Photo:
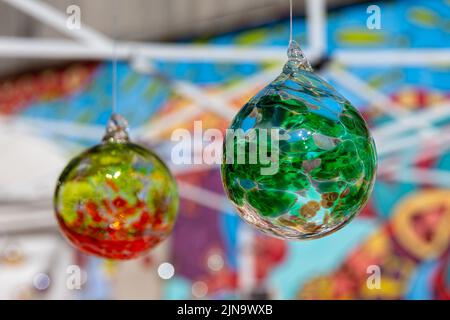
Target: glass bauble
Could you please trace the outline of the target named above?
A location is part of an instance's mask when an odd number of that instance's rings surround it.
[[[71,160],[62,173],[58,181],[54,199],[55,212],[62,232],[73,245],[84,252],[112,259],[131,259],[143,254],[165,239],[171,232],[177,215],[178,199],[176,183],[164,163],[150,150],[130,142],[128,138],[126,121],[115,113],[109,122],[106,135],[102,143],[84,152]]]
[[[326,82],[314,73],[297,44],[293,41],[288,52],[289,59],[280,75],[246,104],[233,119],[224,143],[223,160],[221,169],[223,184],[228,196],[243,219],[263,232],[286,239],[310,239],[322,237],[343,227],[363,208],[369,197],[374,183],[377,163],[376,148],[366,123],[355,107]],[[245,152],[245,157],[239,159],[239,151]]]

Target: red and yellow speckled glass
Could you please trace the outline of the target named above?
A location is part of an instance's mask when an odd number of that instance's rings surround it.
[[[74,246],[84,252],[112,259],[132,259],[148,251],[168,236],[172,229],[177,215],[178,199],[176,184],[168,169],[160,159],[150,151],[138,145],[129,142],[127,136],[123,139],[116,139],[116,137],[106,137],[103,143],[86,151],[72,160],[64,170],[59,179],[55,193],[54,203],[56,216],[63,233]]]

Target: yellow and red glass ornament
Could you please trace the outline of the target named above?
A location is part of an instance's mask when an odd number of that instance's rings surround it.
[[[58,181],[54,197],[55,212],[61,231],[74,246],[84,252],[111,259],[131,259],[143,254],[165,239],[171,233],[177,215],[178,205],[178,197],[176,183],[166,165],[151,151],[129,141],[127,121],[119,115],[113,114],[108,124],[106,134],[101,144],[95,146],[72,159],[63,171]]]

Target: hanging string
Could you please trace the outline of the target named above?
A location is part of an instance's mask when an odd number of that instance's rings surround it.
[[[112,113],[115,114],[117,109],[117,57],[116,48],[117,26],[117,12],[116,8],[117,2],[118,1],[114,0],[112,6],[112,29],[113,37],[112,68]]]
[[[300,47],[297,42],[293,39],[293,0],[289,0],[290,8],[290,21],[289,44],[287,52],[287,53],[289,60],[298,61],[296,62],[301,64],[302,68],[308,71],[312,71],[314,69],[312,69],[310,64],[304,55]]]
[[[292,0],[289,1],[290,5],[290,28],[289,41],[289,45],[292,42],[293,38],[293,7]]]

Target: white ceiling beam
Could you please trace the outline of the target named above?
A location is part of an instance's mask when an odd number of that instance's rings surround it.
[[[435,66],[443,65],[448,67],[450,64],[450,48],[399,49],[338,49],[333,52],[333,58],[338,62],[347,66],[360,67],[383,67],[390,66],[403,67],[408,66],[412,67]]]
[[[327,45],[327,29],[326,27],[327,23],[326,16],[327,12],[326,8],[326,4],[324,0],[306,0],[307,31],[308,41],[308,45],[317,55],[321,56],[326,53]]]
[[[116,46],[115,56],[120,60],[130,59],[136,52],[149,58],[165,61],[208,61],[220,63],[255,63],[273,61],[278,61],[282,62],[286,60],[286,48],[277,46],[253,47],[240,47],[232,45],[198,45],[169,43],[165,44],[153,43],[127,43],[119,42]],[[0,57],[7,58],[83,60],[111,60],[114,56],[112,48],[100,47],[90,47],[67,40],[43,39],[27,39],[11,37],[0,37]],[[422,67],[426,66],[433,67],[446,66],[450,65],[450,49],[411,49],[407,51],[400,49],[374,49],[367,51],[348,49],[337,49],[331,56],[336,62],[353,67],[378,67],[386,65],[400,67],[409,66]],[[317,52],[308,47],[304,52],[311,62],[321,57]]]
[[[112,48],[102,47],[89,47],[66,40],[44,39],[27,39],[11,37],[0,37],[0,57],[9,58],[59,59],[76,60],[109,60],[115,57],[120,60],[124,60],[131,59],[136,56],[136,51],[140,55],[150,59],[155,59],[165,61],[204,61],[231,63],[244,63],[274,61],[286,61],[286,47],[263,47],[259,48],[255,47],[237,47],[233,45],[208,45],[172,44],[144,43],[128,43],[118,42],[114,53]]]
[[[82,28],[73,30],[67,27],[67,22],[68,16],[44,2],[37,0],[3,0],[4,2],[30,16],[53,28],[59,32],[93,47],[112,47],[112,41],[107,38],[107,37],[86,25],[82,25]]]

